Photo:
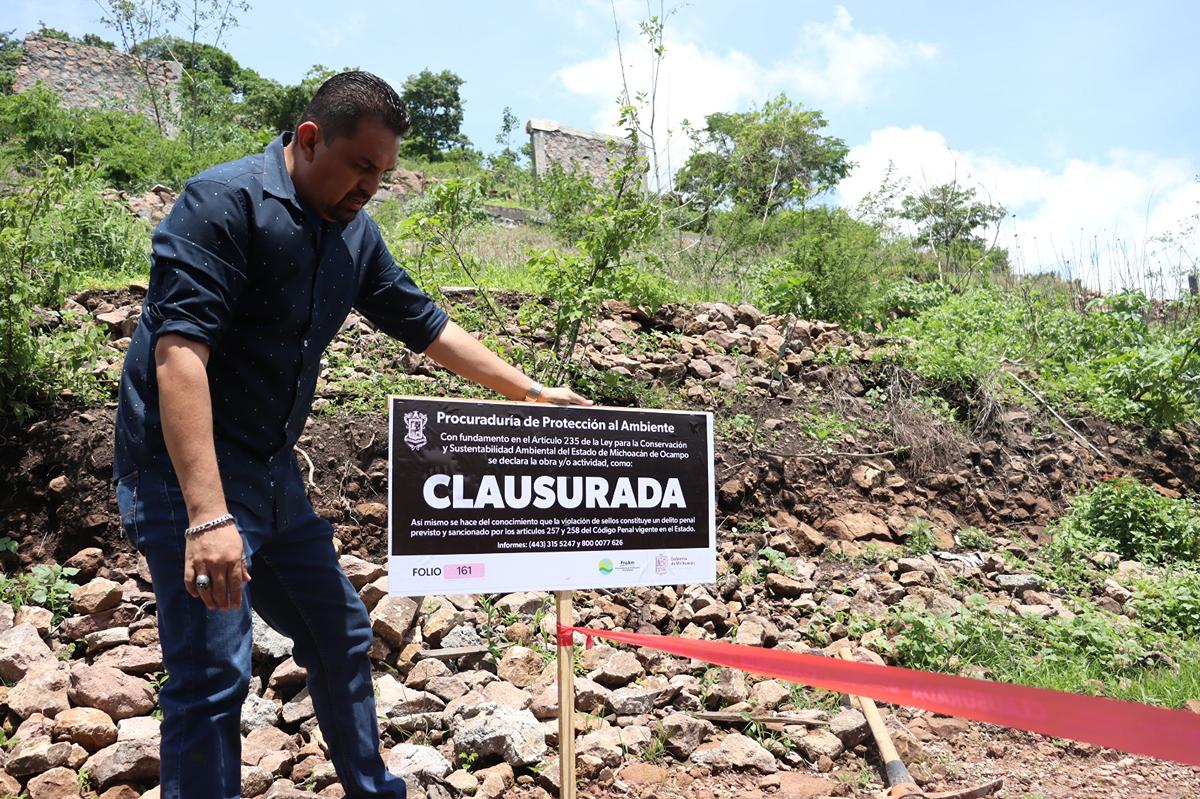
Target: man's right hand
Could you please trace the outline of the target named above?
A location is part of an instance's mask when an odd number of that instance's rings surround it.
[[[231,523],[221,527],[206,531],[187,538],[185,545],[184,568],[184,580],[186,589],[192,596],[201,599],[209,610],[227,610],[240,608],[242,599],[242,583],[251,580],[244,559],[243,541],[235,525]],[[201,575],[207,575],[211,582],[206,590],[198,590],[194,580]]]

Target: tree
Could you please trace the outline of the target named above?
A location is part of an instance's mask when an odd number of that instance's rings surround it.
[[[495,140],[497,144],[505,145],[502,152],[506,157],[511,154],[511,158],[515,160],[516,154],[512,147],[512,134],[517,128],[519,120],[510,107],[506,106],[503,110],[502,114],[501,131],[496,135]]]
[[[12,86],[16,76],[16,72],[22,58],[22,41],[13,37],[14,29],[6,32],[0,31],[0,95],[11,94]]]
[[[956,276],[967,280],[983,266],[987,272],[998,268],[1007,269],[1007,253],[988,244],[979,232],[999,222],[1007,212],[1003,206],[977,201],[975,188],[960,186],[954,181],[931,188],[923,193],[906,195],[901,204],[900,217],[917,225],[917,241],[920,246],[927,248],[936,260],[940,277]]]
[[[694,150],[676,177],[676,188],[705,221],[717,208],[734,206],[762,219],[783,209],[803,206],[809,200],[836,185],[849,172],[848,148],[842,139],[826,135],[822,131],[828,125],[819,111],[805,109],[782,94],[757,109],[743,113],[715,113],[707,116],[702,130],[689,129]]]
[[[519,200],[531,186],[532,176],[530,172],[520,166],[521,152],[513,148],[513,134],[517,129],[520,120],[507,105],[503,110],[500,131],[495,137],[495,142],[504,148],[489,155],[484,162],[488,169],[485,179],[485,188],[489,196],[493,197]]]
[[[160,132],[165,135],[170,125],[168,101],[168,95],[159,84],[150,59],[136,53],[136,46],[143,42],[164,35],[165,27],[176,18],[179,8],[175,2],[165,3],[160,0],[96,0],[105,14],[100,21],[116,32],[125,51],[130,54],[142,80],[146,100],[150,103],[154,121]]]
[[[463,116],[463,104],[458,90],[465,81],[448,69],[436,74],[426,68],[405,81],[401,95],[411,123],[411,129],[404,147],[406,154],[437,160],[453,148],[466,148],[471,142],[460,132]]]
[[[194,147],[201,136],[206,134],[205,124],[224,115],[223,101],[229,99],[213,84],[219,84],[201,66],[202,57],[218,54],[217,61],[236,62],[217,47],[225,33],[237,24],[236,12],[249,11],[249,4],[244,0],[95,0],[105,13],[102,22],[117,33],[126,52],[130,54],[143,79],[145,91],[160,132],[167,133],[174,110],[169,107],[169,92],[160,85],[153,66],[155,56],[167,55],[183,64],[184,122],[189,144]],[[168,30],[174,23],[182,23],[187,38],[174,37]],[[202,35],[210,39],[208,51],[200,40]]]
[[[136,45],[133,49],[134,54],[150,59],[179,61],[190,72],[213,77],[231,91],[241,91],[243,87],[243,69],[229,53],[214,45],[200,42],[194,43],[175,36],[159,36]]]

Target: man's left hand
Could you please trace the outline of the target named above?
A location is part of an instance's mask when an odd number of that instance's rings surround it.
[[[589,406],[593,404],[592,401],[579,395],[566,386],[550,387],[544,388],[537,402],[559,405],[580,405]]]

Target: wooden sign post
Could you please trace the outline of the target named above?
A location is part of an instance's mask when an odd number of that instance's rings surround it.
[[[557,649],[559,729],[560,785],[559,799],[576,799],[576,783],[574,727],[574,656],[573,641],[569,637],[565,645],[560,635]],[[555,595],[557,624],[561,627],[568,627],[573,624],[572,591],[556,591]]]

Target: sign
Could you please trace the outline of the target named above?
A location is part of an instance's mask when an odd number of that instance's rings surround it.
[[[560,406],[543,404],[394,397],[390,399],[389,584],[393,595],[424,595],[626,587],[715,581],[715,517],[712,418],[710,413]]]

